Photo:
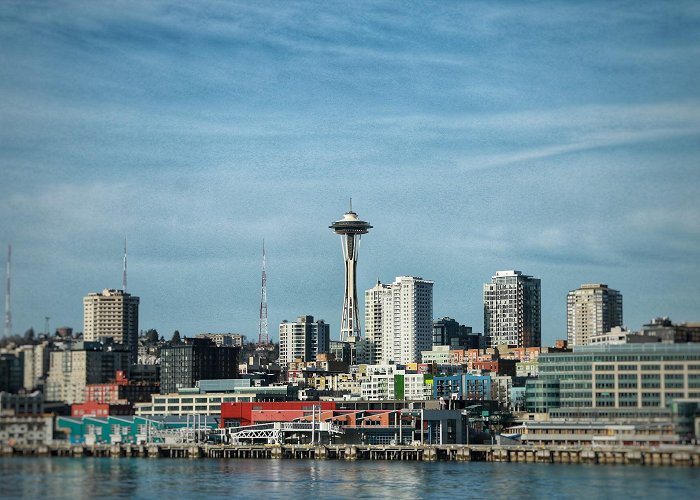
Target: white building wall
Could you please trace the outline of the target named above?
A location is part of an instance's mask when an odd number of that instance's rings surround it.
[[[376,355],[374,361],[378,363],[412,363],[421,361],[421,351],[430,350],[432,346],[432,297],[433,282],[417,277],[398,276],[391,285],[378,284],[366,292],[365,315],[368,338],[373,344]]]

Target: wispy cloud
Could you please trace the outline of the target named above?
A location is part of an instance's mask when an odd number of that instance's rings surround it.
[[[0,244],[11,240],[29,263],[17,281],[37,298],[17,301],[16,321],[38,309],[58,318],[62,309],[74,311],[66,322],[79,324],[81,294],[112,279],[112,259],[119,279],[119,245],[125,232],[133,239],[135,284],[140,282],[144,320],[166,330],[194,328],[205,316],[224,328],[227,311],[251,331],[256,322],[260,239],[269,241],[278,300],[272,321],[308,312],[332,320],[338,316],[333,294],[342,278],[337,241],[326,226],[344,210],[351,193],[361,214],[376,226],[366,240],[360,268],[369,281],[411,271],[436,280],[436,308],[477,326],[480,322],[479,287],[498,267],[526,267],[522,271],[542,275],[551,303],[591,272],[630,293],[646,297],[636,278],[653,263],[663,270],[658,290],[673,290],[670,278],[683,270],[694,277],[681,285],[687,297],[699,297],[700,275],[687,264],[698,260],[697,158],[700,153],[699,33],[700,8],[696,2],[653,3],[567,2],[432,2],[401,5],[389,2],[320,3],[316,2],[64,2],[1,2],[0,9],[0,155]],[[182,310],[186,294],[210,298],[187,317]],[[552,330],[561,325],[561,311],[554,307],[543,321]],[[638,306],[627,318],[650,316]],[[226,300],[211,298],[215,288]]]

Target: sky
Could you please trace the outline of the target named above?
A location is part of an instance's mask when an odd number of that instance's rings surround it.
[[[344,280],[340,240],[328,227],[350,207],[374,227],[363,239],[358,264],[358,293],[404,274],[434,280],[434,318],[448,316],[483,332],[482,287],[499,270],[516,269],[542,280],[542,343],[566,337],[566,293],[584,283],[602,282],[623,293],[625,326],[635,330],[655,316],[668,316],[675,322],[700,321],[700,3],[672,2],[440,2],[4,1],[0,3],[0,254],[11,244],[13,333],[61,326],[82,330],[82,296],[107,288],[122,288],[123,239],[128,238],[128,291],[140,297],[140,329],[154,328],[168,339],[176,329],[188,336],[203,332],[237,332],[258,339],[262,246],[266,249],[270,338],[277,339],[278,323],[308,314],[331,325],[331,338],[338,338]]]

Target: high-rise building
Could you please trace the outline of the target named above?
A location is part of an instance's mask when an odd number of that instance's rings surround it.
[[[25,390],[30,391],[39,388],[43,388],[45,380],[49,370],[50,346],[49,341],[45,340],[40,343],[33,345],[26,345],[21,348],[24,352],[24,363],[23,386]]]
[[[394,347],[393,316],[394,312],[393,303],[393,297],[391,285],[378,282],[374,287],[365,291],[365,330],[370,352],[369,364],[385,364],[394,359]]]
[[[317,360],[316,355],[329,352],[330,336],[330,327],[322,320],[314,321],[314,317],[310,315],[297,317],[296,322],[289,322],[285,320],[279,325],[279,364],[284,370],[289,363],[299,359],[306,362]]]
[[[484,335],[491,338],[491,347],[506,344],[510,347],[539,347],[541,343],[541,286],[540,279],[525,275],[521,271],[510,270],[499,271],[492,278],[492,282],[483,284],[484,316]]]
[[[238,361],[240,348],[233,346],[224,346],[218,347],[210,338],[186,339],[184,344],[161,348],[161,358],[160,389],[162,394],[176,393],[178,389],[194,387],[200,380],[221,379],[232,379],[238,377]]]
[[[582,284],[580,288],[570,291],[567,295],[567,334],[569,347],[590,345],[592,337],[610,332],[613,327],[622,326],[623,318],[623,309],[622,296],[619,291],[611,289],[605,284],[597,283],[593,284]]]
[[[433,282],[418,277],[402,276],[389,285],[379,283],[365,293],[365,311],[367,340],[372,346],[372,363],[381,364],[396,363],[400,364],[420,362],[421,351],[429,351],[432,345],[433,324],[432,320],[433,302]]]
[[[136,362],[138,347],[138,319],[139,297],[134,296],[122,290],[106,289],[98,293],[90,293],[83,299],[84,311],[84,326],[83,337],[86,342],[101,341],[108,337],[112,338],[115,343],[122,344],[132,355],[132,362]]]

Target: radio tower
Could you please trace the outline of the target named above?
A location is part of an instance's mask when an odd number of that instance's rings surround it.
[[[126,293],[127,285],[127,240],[125,236],[124,241],[124,245],[123,268],[123,275],[122,290],[125,294]]]
[[[11,336],[12,331],[11,304],[10,300],[11,290],[11,245],[8,245],[8,251],[6,271],[6,284],[5,307],[5,312],[4,333],[5,337]]]
[[[268,325],[267,299],[266,282],[266,260],[264,243],[263,239],[262,269],[261,299],[260,308],[259,333],[259,345],[265,345],[269,344]]]

